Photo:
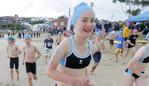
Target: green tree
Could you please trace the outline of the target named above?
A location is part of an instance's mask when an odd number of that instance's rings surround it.
[[[58,19],[63,19],[68,17],[65,15],[61,15],[63,16],[59,16]]]
[[[149,7],[149,0],[113,0],[113,3],[115,3],[119,2],[121,5],[123,11],[127,14],[128,14],[128,17],[133,16],[140,14],[140,12],[146,8],[148,5]]]
[[[31,25],[40,24],[46,23],[45,22],[45,20],[37,20],[39,21],[34,21],[30,22]]]
[[[6,24],[1,24],[1,26],[0,26],[2,29],[9,30],[22,30],[23,29],[23,25],[22,25],[19,23],[14,24],[12,23],[8,23]]]

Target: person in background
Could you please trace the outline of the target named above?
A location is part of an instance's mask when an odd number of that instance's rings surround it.
[[[33,80],[31,79],[37,80],[36,70],[37,66],[36,68],[36,63],[37,59],[39,59],[41,55],[41,54],[37,48],[37,47],[32,44],[31,41],[32,41],[31,38],[32,38],[30,34],[25,34],[24,38],[25,40],[25,44],[26,44],[23,48],[23,54],[24,52],[23,57],[23,66],[25,63],[26,68],[26,72],[28,76],[28,80],[29,86],[33,86]]]
[[[136,47],[135,49],[136,41],[137,37],[138,39],[137,30],[138,29],[134,29],[132,33],[129,37],[127,41],[126,50],[124,58],[126,59],[129,52],[131,51],[132,53],[132,58],[136,52]]]
[[[126,40],[127,40],[131,33],[131,30],[125,25],[123,25],[123,36],[125,39]]]
[[[146,63],[149,63],[149,45],[147,42],[147,44],[143,46],[137,51],[133,57],[129,62],[125,71],[125,76],[124,74],[125,81],[124,86],[135,86],[133,85],[135,82],[136,86],[148,86],[147,81],[146,81],[149,75],[145,73],[145,70],[148,64]],[[146,38],[149,43],[149,34],[145,36],[147,37]]]
[[[50,33],[46,36],[48,37],[44,40],[44,44],[45,56],[45,63],[47,63],[48,62],[48,58],[52,57],[51,56],[51,52],[53,47],[53,40]]]
[[[8,39],[7,54],[7,57],[10,58],[10,69],[11,79],[13,83],[14,77],[14,68],[15,66],[16,76],[17,74],[17,79],[19,82],[19,55],[21,54],[21,50],[19,48],[15,43],[15,38],[11,36],[9,36]]]
[[[122,57],[123,61],[124,64],[124,56],[123,52],[124,44],[126,41],[124,37],[123,36],[123,32],[121,31],[118,32],[118,37],[115,39],[117,40],[116,49],[115,54],[116,52],[116,60],[114,61],[118,62],[118,56],[120,55]]]

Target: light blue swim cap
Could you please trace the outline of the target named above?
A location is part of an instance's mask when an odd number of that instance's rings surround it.
[[[93,11],[91,7],[92,6],[90,6],[87,4],[83,2],[81,3],[74,8],[74,11],[71,17],[70,16],[71,20],[70,18],[71,25],[73,25],[73,27],[76,23],[78,19],[81,15],[83,13],[87,11]]]
[[[24,39],[28,40],[32,38],[30,34],[25,34]]]
[[[149,43],[149,32],[146,36],[146,39]]]
[[[118,31],[118,35],[122,35],[123,33],[123,31]]]
[[[103,32],[99,31],[97,32],[96,32],[95,36],[97,37],[102,35],[102,33]]]

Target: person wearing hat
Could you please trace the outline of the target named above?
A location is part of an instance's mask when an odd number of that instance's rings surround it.
[[[9,36],[8,39],[7,54],[7,57],[10,58],[10,63],[9,61],[10,67],[10,69],[11,79],[13,83],[14,77],[13,73],[14,75],[14,68],[15,66],[16,76],[17,74],[17,79],[19,82],[19,69],[18,71],[19,67],[19,55],[21,54],[21,50],[19,48],[15,43],[15,38],[11,36]]]
[[[145,73],[145,70],[147,66],[147,63],[149,63],[149,44],[145,44],[147,45],[142,46],[135,54],[132,59],[131,59],[127,65],[127,67],[125,71],[125,85],[123,86],[133,86],[134,82],[136,85],[137,86],[148,86],[147,82],[146,81],[149,75]],[[147,36],[146,34],[146,39],[149,43],[149,34]]]
[[[28,76],[28,80],[29,86],[33,86],[32,78],[35,80],[37,80],[36,69],[37,65],[36,67],[36,63],[37,59],[39,59],[41,55],[41,54],[37,48],[37,47],[32,44],[31,41],[32,41],[31,36],[30,34],[25,34],[24,38],[25,40],[25,44],[26,44],[23,48],[23,54],[24,52],[23,57],[23,66],[25,63],[26,68],[26,72]]]
[[[53,45],[53,40],[50,33],[46,36],[48,37],[44,40],[44,44],[45,54],[45,63],[49,62],[48,61],[48,59],[51,55],[51,53]]]
[[[74,26],[74,32],[75,34],[71,36],[64,39],[56,48],[49,62],[47,69],[47,73],[49,77],[57,81],[57,86],[93,86],[90,81],[89,76],[87,72],[87,68],[90,63],[91,59],[92,59],[92,55],[96,52],[96,48],[93,44],[89,39],[90,36],[93,32],[94,27],[95,23],[95,15],[93,9],[87,4],[83,2],[81,3],[75,7],[74,12],[71,17],[71,21],[70,21]]]
[[[138,33],[137,29],[134,29],[132,33],[129,37],[127,41],[126,50],[124,58],[126,59],[129,52],[131,51],[132,53],[132,57],[133,57],[136,51],[135,44],[136,46],[136,39],[138,38],[137,31]]]
[[[114,61],[118,62],[118,56],[120,55],[124,61],[123,53],[123,49],[125,41],[126,41],[124,37],[123,38],[123,33],[124,32],[120,31],[119,30],[118,35],[116,39],[117,41],[115,55],[116,53],[116,60]]]

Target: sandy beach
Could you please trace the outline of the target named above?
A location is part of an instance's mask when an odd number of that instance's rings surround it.
[[[124,82],[124,71],[126,67],[126,65],[122,64],[121,65],[121,61],[117,62],[114,62],[115,57],[114,53],[114,49],[113,48],[112,52],[104,53],[102,54],[102,58],[100,63],[96,71],[94,72],[97,74],[93,75],[90,75],[91,82],[92,81],[95,85],[96,86],[123,86]],[[43,44],[45,36],[43,33],[41,38],[37,38],[33,39],[32,43],[39,49],[42,54],[42,56],[37,62],[37,74],[38,80],[34,81],[34,86],[54,86],[55,82],[55,81],[51,79],[47,76],[45,72],[46,70],[47,65],[48,64],[44,63],[44,56],[43,58],[44,53]],[[7,40],[5,39],[0,39],[0,86],[11,86],[10,74],[9,67],[9,58],[7,58],[6,52]],[[15,86],[28,86],[27,79],[27,77],[25,67],[26,66],[22,65],[22,53],[20,57],[20,64],[19,68],[20,74],[20,80],[19,82],[15,82]],[[24,45],[24,40],[22,39],[17,39],[16,42],[17,46],[18,44],[21,50]],[[148,74],[149,74],[149,68],[147,67],[145,72]],[[138,44],[137,47],[138,48],[144,44]],[[132,57],[128,56],[130,60],[130,58]],[[90,69],[90,66],[87,68]],[[108,45],[108,42],[107,43]],[[92,63],[91,64],[92,66]],[[148,83],[149,85],[149,82]]]

